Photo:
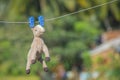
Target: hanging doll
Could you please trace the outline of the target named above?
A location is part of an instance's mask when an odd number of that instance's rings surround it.
[[[29,74],[30,72],[30,68],[31,64],[35,64],[37,60],[41,63],[45,72],[49,71],[48,70],[47,66],[45,61],[50,61],[50,57],[49,54],[48,49],[43,40],[41,37],[45,31],[45,29],[40,25],[35,25],[37,26],[33,26],[31,29],[33,33],[34,37],[33,41],[31,45],[31,47],[28,54],[27,58],[26,73]],[[45,60],[43,59],[42,58],[42,51],[45,55]]]

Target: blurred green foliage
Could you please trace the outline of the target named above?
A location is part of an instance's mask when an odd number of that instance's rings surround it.
[[[90,71],[92,67],[92,60],[90,54],[88,52],[84,52],[82,55],[83,61],[83,68],[84,68],[88,71]]]
[[[45,25],[46,32],[43,37],[49,49],[52,59],[50,63],[47,63],[51,71],[59,62],[60,60],[65,66],[66,70],[70,70],[74,64],[75,65],[79,68],[79,64],[82,65],[81,54],[82,52],[87,51],[91,49],[91,47],[90,47],[92,43],[95,43],[95,38],[99,35],[100,35],[103,30],[106,30],[104,21],[107,19],[112,28],[114,28],[114,23],[117,29],[118,28],[120,19],[120,9],[119,4],[120,2],[113,2],[115,3],[111,4],[101,7],[83,12],[63,18],[57,20],[46,22]],[[47,19],[59,16],[76,11],[82,9],[101,4],[111,0],[100,0],[102,1],[96,0],[97,1],[89,0],[69,0],[71,1],[63,0],[13,0],[0,0],[0,20],[15,21],[27,21],[27,20],[29,16],[33,16],[37,19],[37,16],[41,15],[45,16],[45,19]],[[32,41],[33,36],[28,24],[0,24],[0,75],[25,75],[26,57]],[[42,70],[41,65],[37,63],[37,64],[32,66],[32,73],[36,75],[37,71],[41,71]],[[90,58],[86,54],[85,58],[85,60],[86,66],[90,67],[89,66],[90,62],[86,59]]]
[[[103,79],[108,80],[119,80],[120,78],[119,73],[120,75],[120,69],[119,71],[120,67],[120,60],[119,62],[120,58],[120,55],[117,53],[115,52],[109,55],[108,56],[109,59],[108,60],[112,61],[109,63],[105,63],[105,62],[104,58],[100,57],[97,58],[97,62],[98,66],[97,71],[99,71],[100,76],[96,79],[99,80],[105,80]]]
[[[37,80],[41,80],[36,76],[28,76],[30,77],[26,76],[8,76],[6,77],[1,77],[0,79],[3,80],[27,80],[25,79],[30,80],[34,80],[32,79]]]

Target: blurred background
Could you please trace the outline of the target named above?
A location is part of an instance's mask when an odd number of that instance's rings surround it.
[[[43,37],[46,44],[48,46],[51,57],[51,61],[47,63],[49,70],[47,73],[43,71],[41,64],[37,62],[36,64],[31,66],[31,74],[26,76],[25,69],[27,56],[33,37],[32,32],[28,24],[10,24],[0,23],[0,80],[120,80],[120,38],[119,33],[120,35],[120,1],[118,0],[62,0],[0,0],[0,20],[9,21],[28,21],[29,16],[33,16],[36,18],[36,22],[39,15],[43,15],[47,19],[56,17],[74,12],[83,9],[98,5],[103,4],[110,1],[114,1],[116,2],[92,9],[85,11],[72,15],[64,17],[58,19],[45,22],[45,26],[46,31]]]

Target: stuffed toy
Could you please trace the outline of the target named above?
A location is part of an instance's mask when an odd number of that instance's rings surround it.
[[[41,25],[37,25],[31,28],[31,29],[33,33],[34,37],[33,41],[31,45],[31,47],[28,54],[27,58],[26,73],[29,74],[30,72],[30,68],[31,64],[35,64],[37,60],[38,61],[42,64],[42,65],[45,72],[49,71],[48,70],[48,68],[45,61],[49,61],[50,61],[50,57],[47,46],[45,44],[42,38],[41,37],[45,31],[45,30]],[[46,54],[45,55],[45,60],[42,58],[42,53]]]

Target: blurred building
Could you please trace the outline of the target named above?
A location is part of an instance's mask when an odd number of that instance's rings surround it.
[[[120,30],[116,30],[112,31],[109,31],[102,34],[102,44],[100,44],[100,45],[95,47],[94,49],[90,51],[93,63],[93,65],[91,66],[93,66],[92,70],[95,71],[96,70],[101,66],[106,66],[110,64],[112,59],[111,58],[110,56],[118,56],[119,52],[120,54]],[[118,54],[116,54],[117,52]]]

